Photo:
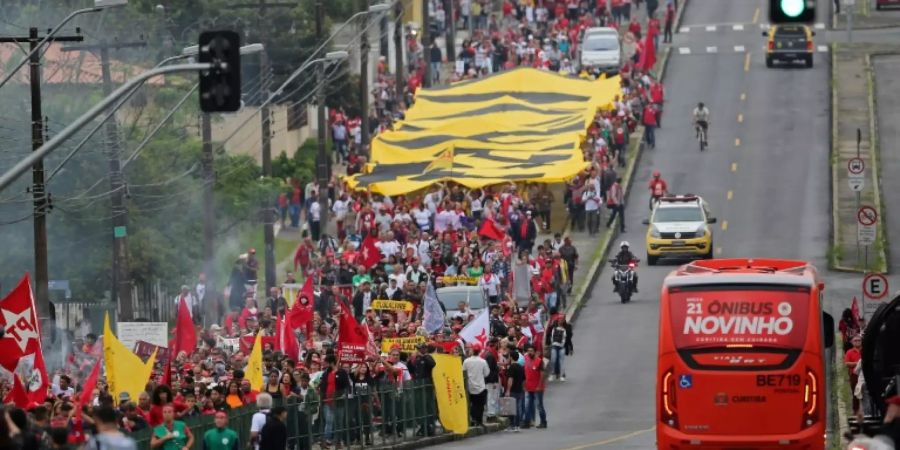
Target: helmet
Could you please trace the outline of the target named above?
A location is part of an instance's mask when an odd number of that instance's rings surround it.
[[[625,248],[630,247],[628,241],[622,241],[620,244],[620,248]]]
[[[698,108],[701,109],[705,108],[704,107],[704,103],[703,102],[699,102],[698,104]]]
[[[653,173],[653,177],[655,178],[659,178],[661,174],[660,175],[660,171],[656,170],[654,170]]]

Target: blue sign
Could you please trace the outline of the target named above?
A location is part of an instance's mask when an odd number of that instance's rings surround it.
[[[691,388],[693,384],[692,381],[692,375],[688,374],[682,374],[679,378],[679,384],[680,388],[685,389]]]

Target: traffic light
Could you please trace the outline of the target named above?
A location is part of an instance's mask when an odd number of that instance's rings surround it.
[[[233,112],[239,110],[241,106],[241,75],[240,42],[239,34],[233,31],[207,31],[200,34],[198,60],[202,63],[212,63],[216,66],[209,70],[201,71],[199,85],[201,110],[205,112]]]
[[[770,23],[774,24],[787,23],[813,23],[816,15],[815,11],[816,5],[816,0],[769,0],[769,15]]]

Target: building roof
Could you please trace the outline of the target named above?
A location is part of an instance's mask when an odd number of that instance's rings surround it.
[[[101,65],[99,55],[89,51],[61,51],[65,44],[59,43],[51,43],[42,59],[42,83],[47,84],[99,84],[102,80]],[[0,76],[6,76],[6,71],[26,55],[16,44],[1,44],[0,49]],[[148,69],[111,59],[111,77],[114,83],[120,84],[140,73]],[[24,67],[12,78],[11,82],[29,83],[29,71]],[[161,76],[151,79],[147,83],[153,85],[163,85],[165,79]]]

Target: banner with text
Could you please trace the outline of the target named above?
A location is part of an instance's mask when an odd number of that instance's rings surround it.
[[[400,311],[411,312],[413,308],[413,304],[408,301],[399,301],[391,300],[377,299],[372,302],[371,308],[375,310]]]
[[[383,338],[381,351],[385,353],[389,353],[391,349],[395,344],[400,344],[402,352],[410,353],[415,351],[418,344],[427,342],[424,336],[415,336],[413,337],[389,338]]]

